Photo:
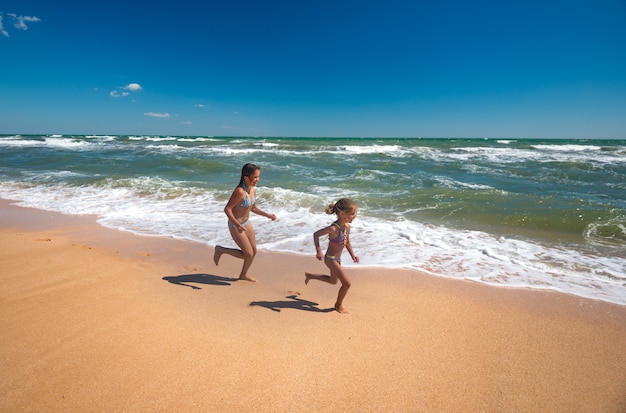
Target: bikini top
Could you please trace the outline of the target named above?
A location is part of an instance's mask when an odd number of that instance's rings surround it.
[[[335,243],[346,245],[348,241],[349,235],[349,227],[346,225],[343,230],[341,230],[341,226],[335,222],[332,225],[337,227],[339,230],[339,234],[337,237],[333,238],[329,238],[329,241]]]
[[[241,203],[240,202],[240,207],[248,208],[255,204],[255,200],[254,190],[253,189],[249,195],[246,190],[245,184],[241,184],[244,191],[244,197]]]

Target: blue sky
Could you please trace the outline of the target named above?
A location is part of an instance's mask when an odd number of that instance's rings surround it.
[[[515,1],[310,1],[210,0],[81,2],[38,0],[7,0],[0,3],[0,134],[106,134],[246,136],[488,137],[527,138],[626,138],[626,4],[625,0]]]

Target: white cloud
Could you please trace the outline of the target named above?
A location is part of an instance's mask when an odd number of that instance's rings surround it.
[[[130,83],[123,88],[126,90],[134,91],[138,91],[142,90],[142,86],[137,83]]]
[[[148,112],[143,114],[146,116],[160,118],[166,119],[170,117],[170,114],[168,113],[160,113]]]
[[[111,97],[115,97],[115,98],[128,96],[130,94],[127,92],[125,92],[111,91],[110,94]]]
[[[194,106],[196,107],[203,108],[206,106],[203,104],[195,104]]]
[[[0,13],[0,33],[6,37],[10,37],[9,36],[8,32],[4,29],[3,24],[3,17]]]
[[[38,22],[42,20],[38,17],[32,16],[25,16],[17,15],[13,13],[8,13],[5,15],[9,16],[12,21],[12,25],[19,30],[28,30],[28,25],[25,23]],[[0,12],[0,34],[4,35],[5,37],[9,37],[9,33],[4,27],[2,12]]]
[[[127,85],[119,87],[118,86],[116,90],[110,92],[110,96],[116,98],[129,96],[130,92],[134,92],[139,91],[143,89],[140,84],[136,83],[131,83]]]
[[[9,16],[13,17],[14,21],[15,19],[14,27],[21,30],[28,30],[28,25],[27,27],[26,22],[38,22],[42,20],[37,17],[33,16],[19,16],[15,14],[11,13],[8,13]]]

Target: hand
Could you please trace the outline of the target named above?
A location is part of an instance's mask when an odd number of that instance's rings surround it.
[[[268,214],[268,218],[272,220],[273,221],[275,221],[277,218],[275,214]]]
[[[355,256],[353,257],[352,258],[354,263],[359,263],[360,261],[359,262],[359,257]]]
[[[323,261],[323,257],[324,257],[322,252],[320,251],[318,251],[316,255],[316,258],[321,261],[322,259]]]

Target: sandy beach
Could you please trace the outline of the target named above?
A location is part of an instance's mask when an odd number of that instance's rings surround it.
[[[172,239],[139,236],[100,227],[93,216],[71,216],[17,207],[0,201],[0,412],[10,412],[428,412],[626,412],[626,307],[559,293],[501,288],[429,276],[415,271],[350,267],[353,285],[344,303],[352,314],[342,315],[332,310],[338,287],[318,282],[304,283],[304,271],[323,272],[325,268],[313,255],[306,257],[260,251],[250,271],[258,283],[235,281],[241,262],[225,255],[216,267],[211,246]]]

